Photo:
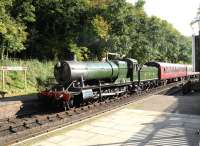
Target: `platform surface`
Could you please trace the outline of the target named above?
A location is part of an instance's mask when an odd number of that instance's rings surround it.
[[[33,110],[31,109],[32,107],[30,106],[34,106],[37,105],[37,101],[38,99],[37,94],[31,94],[27,95],[19,96],[10,97],[0,98],[0,119],[11,118],[9,117],[14,117],[21,114],[25,111],[29,110]]]
[[[153,146],[157,145],[162,146],[164,145],[169,146],[198,146],[200,138],[198,131],[200,127],[200,116],[189,115],[185,114],[168,113],[151,111],[139,110],[125,108],[110,114],[106,114],[94,119],[90,119],[83,122],[54,131],[35,138],[24,141],[15,145],[27,146],[31,145],[36,146],[128,146],[126,145],[135,146]]]
[[[66,127],[29,139],[19,143],[15,144],[15,146],[85,146],[153,146],[199,146],[200,136],[200,93],[194,93],[196,94],[190,93],[192,94],[183,96],[184,95],[179,94],[171,96],[167,95],[154,95],[145,99],[141,100],[117,110],[106,113],[100,115]]]

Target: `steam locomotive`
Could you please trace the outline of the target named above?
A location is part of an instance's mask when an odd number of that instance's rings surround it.
[[[129,58],[113,60],[103,62],[97,61],[82,62],[72,61],[61,61],[56,64],[54,68],[54,75],[58,85],[49,90],[43,91],[38,94],[39,98],[46,102],[50,104],[62,106],[66,109],[73,107],[78,107],[82,104],[86,104],[92,102],[96,102],[104,100],[108,98],[115,98],[129,92],[138,92],[173,82],[190,79],[198,75],[198,73],[192,71],[192,66],[190,65],[177,64],[156,62],[148,62],[142,66],[138,64],[137,60]]]

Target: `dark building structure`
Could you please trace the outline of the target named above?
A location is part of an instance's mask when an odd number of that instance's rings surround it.
[[[200,5],[198,9],[197,16],[192,20],[191,25],[191,26],[193,30],[193,35],[192,39],[193,37],[192,44],[192,58],[193,70],[199,72],[200,72]]]
[[[195,70],[196,71],[200,72],[200,32],[199,35],[195,36],[193,36],[193,66]]]

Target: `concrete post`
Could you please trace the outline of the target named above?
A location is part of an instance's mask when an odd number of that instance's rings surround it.
[[[194,72],[196,68],[195,63],[196,65],[195,60],[195,35],[192,35],[192,60],[193,70]]]
[[[194,57],[193,55],[195,62],[195,71],[200,72],[200,35],[196,36],[195,37],[195,41],[194,39],[195,46]]]

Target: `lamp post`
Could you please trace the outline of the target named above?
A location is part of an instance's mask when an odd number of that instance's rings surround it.
[[[192,38],[192,59],[193,71],[200,71],[200,63],[199,59],[200,51],[200,44],[199,46],[200,40],[200,5],[198,9],[197,15],[190,24],[193,31]]]
[[[200,35],[200,4],[198,10],[197,15],[192,21],[190,24],[193,31],[193,35]]]

